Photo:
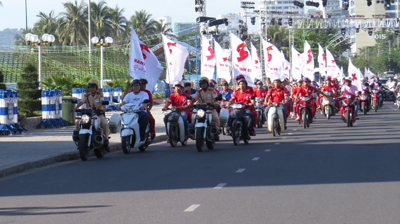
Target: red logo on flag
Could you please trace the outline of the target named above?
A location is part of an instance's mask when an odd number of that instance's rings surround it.
[[[268,61],[269,63],[272,59],[272,54],[270,54],[270,50],[271,51],[274,49],[272,48],[274,47],[270,46],[266,48],[268,57]]]
[[[140,44],[141,49],[143,56],[144,59],[148,58],[147,57],[145,53],[144,55],[144,50],[148,52],[149,54],[150,52],[150,51],[147,45],[143,44]]]
[[[325,61],[326,59],[325,55],[326,54],[322,53],[323,60]]]
[[[214,53],[211,46],[209,46],[208,48],[208,52],[209,51],[211,55],[207,56],[206,55],[207,61],[208,61],[214,58],[214,56],[215,58]]]
[[[237,58],[238,62],[240,62],[246,59],[249,55],[250,54],[246,51],[245,50],[246,45],[243,43],[239,45],[238,44],[237,50],[239,53],[239,57]]]
[[[354,72],[352,75],[352,81],[357,80],[356,74]]]
[[[225,63],[228,59],[227,57],[223,57],[225,58],[222,58]]]
[[[170,42],[168,44],[167,42],[168,49],[169,47],[170,54],[172,54],[172,51],[171,46],[172,46],[176,47],[176,43]]]
[[[308,64],[312,61],[313,57],[312,55],[312,51],[310,48],[307,53],[308,53],[308,57],[307,64]]]

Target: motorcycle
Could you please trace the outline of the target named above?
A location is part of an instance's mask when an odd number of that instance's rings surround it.
[[[300,107],[300,115],[299,124],[301,124],[302,123],[305,130],[312,122],[312,108],[311,103],[307,102],[310,100],[310,97],[306,96],[304,96],[300,98],[300,103],[299,101]]]
[[[322,113],[328,120],[333,116],[335,115],[335,102],[333,96],[333,92],[329,91],[325,91],[324,94],[325,94],[322,98],[322,104],[321,102],[322,108]]]
[[[129,154],[132,148],[139,148],[140,152],[144,152],[151,143],[152,141],[150,134],[149,126],[148,124],[145,133],[145,137],[143,141],[140,141],[141,137],[140,134],[139,119],[139,115],[136,113],[140,111],[140,106],[135,104],[127,103],[121,107],[122,114],[113,114],[110,119],[109,123],[110,127],[115,128],[115,126],[120,125],[120,133],[121,139],[122,149],[125,154]],[[149,103],[149,100],[144,100],[143,103]]]
[[[394,101],[395,99],[395,97],[392,91],[391,91],[385,86],[381,86],[381,89],[383,96],[384,101]]]
[[[380,106],[380,100],[379,95],[380,97],[379,93],[380,94],[379,90],[372,90],[372,97],[371,102],[372,100],[371,105],[372,108],[376,113],[377,111]]]
[[[178,142],[181,142],[182,146],[188,145],[187,144],[188,135],[187,137],[185,134],[185,128],[184,119],[187,119],[187,114],[184,118],[181,114],[179,110],[178,112],[179,107],[172,107],[168,110],[172,111],[169,114],[167,124],[167,128],[168,132],[167,136],[169,136],[169,140],[170,144],[172,147],[176,147]]]
[[[226,102],[227,102],[226,98],[223,98],[219,103],[221,109],[220,110],[219,118],[220,120],[220,128],[223,135],[226,135],[226,129],[229,116],[229,109],[225,107]]]
[[[355,109],[356,97],[353,95],[349,94],[345,94],[344,96],[343,94],[342,107],[342,111],[344,111],[344,112],[342,116],[343,121],[347,124],[347,127],[352,127],[354,122],[356,121],[356,114]]]
[[[243,140],[245,144],[248,144],[250,139],[250,133],[248,129],[248,123],[250,118],[246,114],[245,109],[244,109],[247,105],[243,103],[239,102],[236,102],[229,106],[233,109],[232,110],[229,116],[228,127],[229,125],[229,130],[232,135],[234,145],[239,145],[241,139],[242,140]]]
[[[360,100],[360,110],[364,113],[362,114],[367,115],[367,111],[368,113],[371,108],[371,104],[370,102],[371,100],[369,94],[367,94],[367,91],[363,90],[361,91]]]
[[[97,115],[99,110],[94,107],[90,108],[76,110],[76,112],[81,113],[81,117],[77,117],[79,121],[80,130],[75,130],[73,134],[73,139],[74,143],[78,146],[79,154],[82,161],[86,161],[88,158],[91,150],[93,150],[96,157],[101,159],[105,155],[106,147],[109,147],[104,143],[105,135],[103,129],[101,128],[99,115]],[[107,101],[103,101],[101,105],[107,105],[110,103]]]
[[[265,122],[265,114],[264,116],[265,105],[263,104],[263,100],[265,100],[261,97],[256,97],[255,100],[255,109],[257,113],[257,128],[262,128],[262,126]]]
[[[202,152],[204,143],[205,142],[208,149],[213,150],[215,145],[215,141],[219,140],[219,131],[214,122],[212,122],[212,110],[214,109],[214,105],[209,103],[199,103],[193,106],[193,110],[192,119],[194,119],[195,123],[194,125],[190,124],[188,130],[190,135],[194,136],[194,140],[196,141],[196,147],[198,152]],[[216,99],[219,100],[221,99]]]
[[[285,126],[284,119],[285,114],[282,113],[282,109],[279,107],[283,107],[284,106],[276,102],[274,102],[273,101],[272,106],[268,111],[268,130],[273,133],[273,136],[276,136],[276,134],[280,135],[281,131],[285,130],[284,127]]]

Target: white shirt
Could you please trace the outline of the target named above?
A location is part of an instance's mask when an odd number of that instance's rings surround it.
[[[123,101],[127,103],[131,103],[139,106],[140,108],[143,104],[143,102],[145,99],[149,99],[149,96],[147,92],[141,91],[137,94],[134,94],[134,92],[131,92],[126,95],[123,100]]]
[[[387,84],[386,84],[389,90],[394,91],[396,87],[396,82],[394,81],[390,81],[392,82],[388,81]]]

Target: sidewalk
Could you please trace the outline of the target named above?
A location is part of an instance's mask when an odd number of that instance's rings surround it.
[[[27,132],[20,134],[14,134],[10,136],[0,136],[0,178],[5,176],[24,171],[29,169],[36,168],[62,161],[79,159],[79,156],[77,148],[72,140],[72,133],[75,128],[74,126],[67,126],[67,127],[43,129],[32,129]],[[153,142],[166,141],[167,137],[165,133],[165,129],[163,121],[164,116],[161,111],[162,105],[157,105],[152,108],[152,113],[156,121],[156,137]],[[111,134],[110,145],[111,151],[121,150],[120,136],[118,132],[115,134]],[[114,113],[121,113],[119,112],[106,112],[107,119]]]

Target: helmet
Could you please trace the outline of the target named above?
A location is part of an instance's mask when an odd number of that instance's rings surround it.
[[[247,86],[247,82],[246,79],[241,79],[237,82],[240,84],[241,82],[245,82]]]
[[[184,86],[182,82],[181,81],[177,81],[174,85],[175,86],[181,86],[179,87],[184,88]]]
[[[260,80],[259,80],[254,84],[259,85],[263,85],[263,82]]]
[[[242,75],[240,75],[236,77],[237,82],[238,81],[242,79],[244,79],[246,78]]]
[[[352,79],[349,77],[348,77],[344,79],[344,82],[352,82]]]
[[[327,77],[325,81],[331,81],[331,78],[329,77]]]
[[[210,82],[208,78],[206,77],[201,77],[199,80],[199,85],[201,85],[203,83],[207,83],[208,87],[210,84]]]
[[[332,81],[337,81],[337,78],[333,78]]]
[[[99,88],[99,81],[96,79],[90,79],[88,82],[88,87],[94,87]]]
[[[141,77],[140,79],[140,83],[143,84],[147,84],[148,82],[146,78],[145,77]]]
[[[228,82],[226,80],[222,80],[220,84],[223,85],[229,86]]]
[[[133,84],[139,84],[140,86],[141,83],[139,79],[133,79],[132,84],[133,87]]]
[[[215,80],[211,79],[210,82],[210,86],[215,86],[216,82]]]
[[[297,83],[302,83],[303,81],[304,80],[301,79],[297,80]]]
[[[303,79],[304,82],[311,82],[311,80],[309,78],[305,77]]]

